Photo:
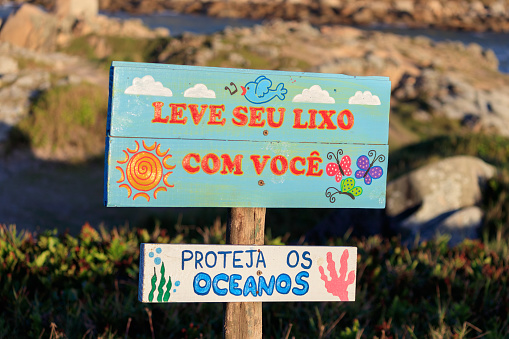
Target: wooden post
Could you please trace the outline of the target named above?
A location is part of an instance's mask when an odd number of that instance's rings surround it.
[[[244,338],[257,339],[262,338],[262,302],[230,302],[225,304],[224,315],[224,339]],[[230,208],[228,211],[227,236],[227,243],[238,245],[264,245],[264,233],[266,208]]]

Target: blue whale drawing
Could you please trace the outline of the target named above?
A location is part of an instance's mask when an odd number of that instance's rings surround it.
[[[260,76],[253,82],[248,82],[245,86],[241,86],[242,90],[242,93],[249,102],[256,104],[262,104],[268,102],[277,97],[281,100],[284,100],[287,90],[282,82],[277,86],[275,90],[269,88],[272,86],[272,81],[264,76]]]

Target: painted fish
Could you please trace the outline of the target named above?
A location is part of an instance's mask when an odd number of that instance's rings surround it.
[[[242,94],[246,99],[252,103],[257,104],[262,104],[268,102],[277,97],[281,100],[284,100],[287,93],[287,89],[285,88],[283,83],[278,84],[275,90],[269,88],[272,86],[272,81],[264,76],[260,76],[253,82],[248,82],[245,86],[241,86],[242,90]]]

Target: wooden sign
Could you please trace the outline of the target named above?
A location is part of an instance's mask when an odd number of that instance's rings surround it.
[[[387,170],[390,83],[387,77],[357,77],[341,75],[303,73],[114,62],[111,71],[105,190],[106,206],[271,207],[339,207],[384,208]]]
[[[244,302],[289,301],[355,301],[357,249],[353,247],[274,246],[211,245],[141,244],[139,300],[143,302]]]

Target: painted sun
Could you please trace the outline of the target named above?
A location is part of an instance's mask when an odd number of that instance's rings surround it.
[[[121,184],[118,187],[127,189],[128,198],[131,198],[133,191],[136,192],[133,197],[133,201],[142,196],[149,202],[152,195],[155,200],[159,192],[163,191],[167,192],[167,187],[175,187],[168,183],[168,178],[176,166],[169,165],[167,161],[171,159],[172,155],[168,154],[169,148],[165,151],[161,151],[161,145],[156,142],[151,146],[147,146],[143,139],[142,144],[144,150],[140,150],[140,144],[135,140],[136,147],[133,149],[127,148],[123,151],[125,155],[125,159],[116,162],[122,166],[115,166],[120,172],[121,178],[116,182]]]

